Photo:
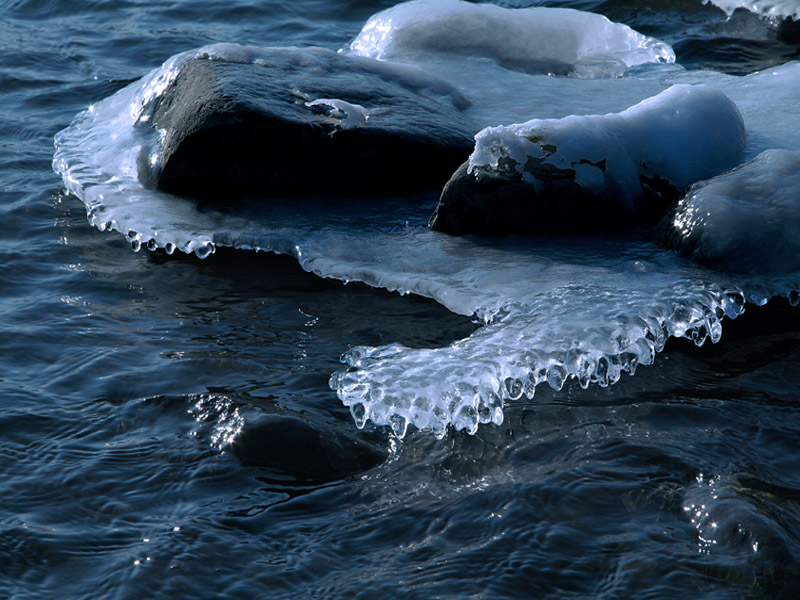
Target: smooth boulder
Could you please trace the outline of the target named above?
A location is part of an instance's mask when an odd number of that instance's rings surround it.
[[[161,134],[159,159],[153,161],[151,152],[144,152],[138,164],[140,180],[160,190],[222,202],[236,194],[270,196],[398,194],[439,188],[471,151],[475,129],[462,109],[469,104],[455,88],[416,69],[395,67],[369,58],[344,56],[324,49],[273,48],[260,50],[256,60],[232,62],[213,56],[189,59],[155,102],[152,120]]]
[[[480,169],[470,172],[468,163],[464,163],[454,174],[444,188],[429,225],[434,230],[455,234],[481,234],[499,236],[512,234],[553,233],[614,229],[642,223],[655,223],[679,197],[679,190],[657,174],[640,174],[641,193],[639,207],[633,210],[621,206],[614,195],[585,189],[577,183],[575,169],[559,169],[540,161],[535,166],[529,162],[529,172],[535,172],[539,180],[534,185],[521,175],[489,169]],[[599,163],[598,168],[602,170],[605,166]]]

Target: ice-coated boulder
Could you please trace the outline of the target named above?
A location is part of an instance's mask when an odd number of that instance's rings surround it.
[[[736,9],[744,9],[759,15],[769,20],[777,21],[781,19],[792,18],[800,21],[800,2],[797,0],[704,0],[704,3],[709,3],[714,5],[721,9],[730,17]]]
[[[461,166],[446,185],[430,224],[433,229],[457,234],[476,233],[499,235],[514,233],[543,233],[630,226],[642,222],[655,223],[689,185],[727,170],[739,161],[745,145],[745,127],[736,105],[721,90],[703,85],[676,85],[619,113],[534,120],[521,124],[486,128],[476,135],[476,146],[467,163]]]
[[[149,119],[161,133],[156,150],[146,147],[137,163],[141,181],[165,191],[223,202],[233,194],[282,195],[394,194],[441,187],[451,172],[470,154],[475,129],[461,110],[467,103],[453,87],[410,67],[386,65],[370,58],[344,56],[325,49],[275,48],[257,50],[233,47],[215,47],[184,63],[159,92]]]
[[[758,15],[776,28],[778,39],[791,44],[800,44],[800,1],[796,0],[702,0],[706,3],[713,4],[725,12],[729,17],[737,10],[746,10]]]
[[[623,75],[629,68],[648,63],[675,62],[675,53],[669,45],[639,33],[625,25],[612,22],[602,15],[565,8],[538,7],[514,9],[488,4],[477,4],[460,0],[411,0],[397,5],[372,16],[346,50],[354,54],[392,61],[416,60],[419,56],[430,55],[466,57],[479,56],[493,61],[506,68],[531,73],[566,75],[581,77],[613,77]]]
[[[726,173],[694,185],[680,201],[674,214],[665,219],[663,224],[666,243],[692,259],[721,270],[739,273],[778,275],[800,270],[800,151],[773,149],[763,152],[750,161]]]

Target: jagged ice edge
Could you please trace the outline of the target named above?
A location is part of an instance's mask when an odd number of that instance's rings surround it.
[[[379,347],[354,347],[340,358],[349,367],[332,374],[330,385],[350,412],[357,426],[362,429],[369,420],[378,425],[389,425],[398,437],[404,437],[410,423],[423,430],[430,430],[441,440],[451,424],[454,430],[474,434],[482,423],[502,424],[504,403],[526,397],[531,400],[538,385],[545,382],[558,392],[568,380],[575,379],[584,390],[594,383],[604,388],[619,381],[622,373],[634,374],[638,365],[651,365],[670,337],[687,338],[700,347],[709,338],[714,344],[721,338],[723,317],[734,319],[744,312],[745,293],[735,288],[708,291],[706,302],[673,302],[658,314],[641,317],[640,337],[619,342],[617,352],[602,353],[574,348],[564,351],[539,354],[534,350],[526,352],[513,364],[484,356],[479,359],[481,375],[467,378],[443,391],[431,386],[424,388],[423,393],[404,398],[386,398],[383,390],[372,386],[367,379],[368,369],[396,358],[409,350],[398,344]],[[469,343],[478,343],[490,328],[504,325],[502,316],[498,321],[488,323],[468,338],[453,343],[449,348],[418,350],[433,359],[438,352],[446,352]],[[797,292],[789,292],[789,301],[797,305],[800,296]],[[398,377],[408,376],[399,363],[394,368]],[[761,295],[754,296],[760,305],[766,301]]]

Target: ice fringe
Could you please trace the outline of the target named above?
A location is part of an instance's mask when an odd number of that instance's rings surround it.
[[[741,8],[771,20],[778,20],[787,18],[791,18],[796,21],[800,21],[800,2],[797,0],[703,0],[704,4],[713,4],[722,10],[730,17],[735,10]]]
[[[378,425],[390,425],[396,436],[404,436],[409,425],[430,430],[439,438],[445,436],[448,426],[474,434],[481,423],[503,423],[503,407],[506,402],[533,397],[537,386],[544,383],[560,391],[567,381],[574,380],[584,389],[594,384],[604,387],[616,383],[623,373],[633,374],[639,365],[651,365],[670,337],[687,338],[699,346],[708,340],[720,341],[723,317],[736,318],[744,311],[745,295],[738,289],[710,289],[702,284],[687,282],[682,299],[664,299],[632,311],[617,323],[600,324],[572,343],[547,343],[550,332],[543,336],[535,314],[505,314],[476,331],[473,335],[442,349],[410,349],[397,344],[380,347],[356,347],[344,354],[341,359],[349,367],[332,375],[330,382],[360,428],[370,421]]]

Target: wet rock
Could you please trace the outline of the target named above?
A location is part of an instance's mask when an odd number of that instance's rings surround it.
[[[454,174],[444,188],[429,225],[434,230],[456,234],[507,235],[511,234],[556,233],[605,229],[616,229],[640,223],[656,223],[679,197],[679,191],[667,181],[654,174],[641,176],[641,200],[635,209],[620,204],[613,194],[593,193],[576,183],[574,169],[559,169],[546,163],[529,161],[526,170],[535,173],[536,183],[528,182],[522,174],[509,170],[475,169],[470,174],[468,163],[464,163]],[[595,165],[602,170],[603,164]]]
[[[451,86],[410,68],[403,69],[361,57],[348,57],[323,49],[274,48],[262,50],[259,59],[252,62],[229,62],[200,57],[187,62],[157,101],[152,119],[162,134],[160,164],[145,154],[139,162],[140,180],[165,191],[224,202],[233,194],[301,196],[308,195],[396,194],[428,189],[439,189],[472,149],[474,129],[461,109],[469,103]]]
[[[233,452],[243,464],[267,467],[281,474],[290,476],[301,482],[322,483],[339,480],[349,475],[367,470],[383,462],[388,455],[385,450],[347,432],[340,431],[333,427],[323,427],[298,417],[279,415],[267,415],[245,428],[235,439],[232,446]]]
[[[722,173],[739,162],[745,145],[745,126],[737,107],[721,90],[703,85],[676,85],[621,112],[602,115],[569,116],[559,119],[534,119],[525,123],[485,128],[476,134],[475,150],[446,185],[430,224],[433,229],[457,234],[474,233],[502,235],[516,233],[542,233],[619,228],[657,222],[691,183]]]

